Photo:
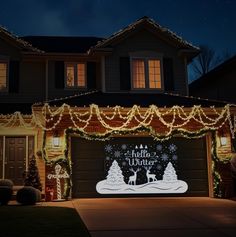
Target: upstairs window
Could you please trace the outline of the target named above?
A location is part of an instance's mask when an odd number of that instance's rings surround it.
[[[86,67],[85,63],[66,63],[65,66],[66,79],[66,83],[65,83],[67,88],[73,88],[77,87],[84,88],[86,87],[86,75],[85,73]]]
[[[4,92],[7,91],[7,64],[8,66],[7,62],[1,62],[0,60],[0,92]]]
[[[131,60],[132,80],[132,85],[133,89],[162,89],[161,76],[161,64],[160,59],[139,58],[132,58]]]

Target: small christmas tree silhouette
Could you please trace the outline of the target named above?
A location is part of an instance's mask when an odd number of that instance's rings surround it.
[[[116,160],[114,160],[108,172],[108,174],[106,178],[107,178],[106,182],[108,183],[106,184],[115,185],[120,185],[125,183],[124,181],[124,177],[120,168]]]
[[[41,183],[37,166],[35,156],[32,156],[32,160],[31,158],[29,165],[28,170],[26,173],[26,177],[24,181],[25,186],[31,186],[42,191],[42,187]]]
[[[163,179],[163,181],[168,182],[172,182],[177,181],[177,177],[176,172],[171,162],[169,162],[164,172]]]

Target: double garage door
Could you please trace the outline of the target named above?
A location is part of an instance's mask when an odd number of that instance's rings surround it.
[[[205,137],[200,139],[188,139],[177,137],[164,142],[155,141],[150,137],[116,137],[108,141],[93,141],[87,140],[77,137],[71,137],[71,144],[72,172],[72,198],[87,197],[104,197],[137,196],[145,195],[152,196],[208,196],[208,177],[206,143]],[[118,184],[118,187],[130,187],[131,193],[127,191],[123,193],[115,192],[102,193],[96,189],[97,183],[108,183],[112,189]],[[145,191],[135,193],[133,188],[138,188],[153,184],[159,184],[167,183],[168,185],[158,187],[162,191],[156,193]],[[173,184],[176,183],[176,179],[188,186],[185,191],[178,193],[178,187],[173,190]],[[172,192],[162,192],[169,185],[172,185]]]

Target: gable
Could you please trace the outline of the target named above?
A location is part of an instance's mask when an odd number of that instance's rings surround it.
[[[114,51],[119,50],[121,54],[121,51],[126,52],[145,51],[149,51],[156,52],[162,54],[169,54],[174,52],[177,53],[177,48],[171,44],[166,41],[165,42],[162,38],[146,29],[138,29],[140,30],[134,31],[122,40],[117,42],[112,45]]]
[[[168,29],[163,27],[158,24],[153,20],[147,17],[144,17],[140,19],[121,30],[115,33],[108,38],[100,42],[94,47],[91,48],[91,51],[95,51],[112,47],[119,43],[123,41],[127,38],[133,35],[134,33],[144,29],[150,32],[154,35],[156,36],[163,41],[164,41],[176,48],[182,50],[188,58],[192,58],[196,56],[200,51],[199,48],[194,46],[190,43],[180,37]]]

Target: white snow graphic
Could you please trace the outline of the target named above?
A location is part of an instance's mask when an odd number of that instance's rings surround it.
[[[134,185],[134,183],[130,184],[126,184],[121,170],[116,160],[114,160],[108,172],[107,179],[101,181],[97,183],[96,188],[97,192],[101,194],[145,194],[143,193],[150,194],[158,193],[162,194],[167,193],[165,194],[176,193],[184,193],[187,191],[188,187],[187,183],[181,180],[178,180],[175,170],[171,162],[169,162],[164,172],[162,180],[157,180],[150,182],[143,184],[138,185]]]
[[[116,160],[114,160],[108,172],[107,179],[105,180],[108,185],[118,185],[125,184],[124,179],[124,177],[120,168]]]

